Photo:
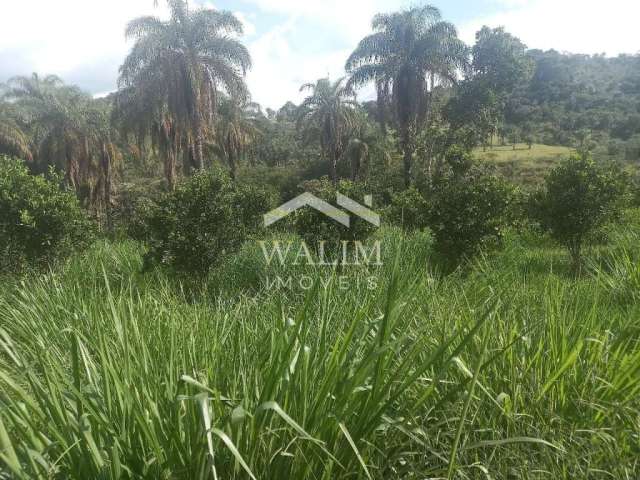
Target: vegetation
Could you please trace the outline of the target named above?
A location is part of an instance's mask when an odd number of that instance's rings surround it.
[[[502,179],[487,173],[477,168],[471,168],[461,173],[454,173],[438,180],[433,189],[431,210],[428,224],[434,235],[435,248],[449,264],[455,266],[462,260],[477,254],[481,247],[501,239],[505,229],[512,223],[516,213],[514,205],[516,197],[515,189]]]
[[[309,209],[296,212],[294,219],[294,231],[306,242],[308,247],[317,250],[320,246],[320,242],[324,242],[327,253],[332,253],[330,261],[338,260],[334,257],[342,258],[342,242],[353,242],[358,241],[363,242],[375,231],[376,226],[361,218],[355,217],[350,218],[350,223],[348,227],[336,221],[328,222],[323,214],[315,210]],[[335,204],[339,193],[361,204],[365,204],[366,191],[363,185],[343,179],[337,186],[325,179],[310,181],[303,183],[304,190],[312,194],[330,204]]]
[[[548,230],[554,238],[568,249],[576,269],[580,268],[582,261],[582,249],[596,230],[616,220],[623,205],[621,201],[625,186],[625,179],[620,172],[598,168],[588,157],[573,157],[551,171],[545,182],[545,188],[531,197],[531,209],[534,217],[544,229]]]
[[[412,179],[412,169],[417,131],[428,119],[432,106],[432,94],[436,87],[453,83],[458,69],[465,67],[467,59],[467,48],[457,37],[456,29],[452,24],[442,21],[439,10],[431,6],[413,8],[399,13],[377,15],[371,23],[375,33],[363,39],[347,61],[346,70],[351,73],[350,85],[355,87],[371,82],[375,83],[378,93],[378,103],[381,114],[385,113],[385,104],[391,101],[403,155],[403,170],[405,186],[408,187]]]
[[[328,79],[321,79],[315,84],[302,85],[302,90],[311,90],[312,94],[303,101],[299,110],[298,124],[306,129],[307,133],[311,132],[319,135],[321,148],[329,163],[329,177],[335,184],[338,179],[337,164],[345,149],[345,142],[348,138],[349,129],[353,129],[355,120],[354,106],[357,105],[350,90],[343,86],[344,79],[339,80],[332,84]]]
[[[25,159],[31,161],[36,172],[45,172],[52,166],[63,172],[68,185],[76,191],[83,202],[92,209],[108,213],[110,207],[114,168],[120,155],[111,137],[111,126],[109,122],[109,105],[92,98],[75,87],[64,85],[60,79],[54,76],[40,78],[36,73],[31,77],[17,77],[10,80],[1,96],[7,121],[6,126],[1,128],[5,133],[4,143],[0,141],[0,153],[5,144],[5,153],[23,155]]]
[[[184,272],[207,273],[222,257],[231,253],[240,246],[245,238],[258,230],[263,210],[270,204],[267,194],[250,187],[233,185],[227,175],[217,168],[207,172],[200,173],[178,186],[175,192],[164,196],[158,203],[147,211],[147,217],[142,217],[142,230],[140,237],[146,240],[149,250],[144,259],[150,264],[162,264]]]
[[[405,229],[409,231],[425,229],[429,223],[429,214],[430,208],[429,204],[420,191],[414,187],[412,187],[401,192],[394,194],[385,216],[389,220]]]
[[[167,0],[169,17],[133,19],[125,33],[135,43],[120,70],[119,91],[99,100],[53,76],[15,77],[0,90],[0,479],[489,479],[631,479],[640,477],[640,180],[639,56],[611,58],[532,51],[505,29],[481,28],[472,47],[465,45],[435,7],[421,6],[374,16],[372,30],[347,58],[345,79],[309,79],[307,98],[298,106],[289,102],[276,111],[253,104],[244,79],[252,61],[241,39],[242,23],[232,13],[194,6],[185,0]],[[264,215],[305,192],[314,205],[338,205],[340,223],[309,206],[291,212],[267,229]],[[377,100],[357,102],[357,88],[373,84]]]
[[[245,467],[257,478],[404,478],[408,476],[457,477],[527,478],[535,470],[546,470],[552,478],[598,478],[603,471],[616,478],[634,477],[639,468],[637,438],[638,392],[637,291],[620,288],[630,283],[639,240],[635,230],[621,229],[614,244],[619,270],[593,264],[593,275],[576,280],[569,275],[562,256],[548,243],[508,236],[506,251],[462,274],[441,278],[425,272],[429,240],[422,233],[405,237],[397,230],[381,231],[385,255],[378,289],[367,289],[368,271],[346,272],[363,286],[345,291],[330,273],[328,286],[305,291],[270,291],[258,278],[257,293],[208,297],[204,290],[195,303],[172,279],[158,272],[140,276],[141,254],[135,243],[101,244],[59,272],[7,290],[0,295],[3,357],[2,419],[4,468],[17,478],[60,477],[212,478],[214,467],[218,478],[251,478]],[[267,275],[269,268],[253,247],[238,254],[234,264],[250,263]],[[230,290],[233,277],[217,279]]]
[[[75,195],[59,187],[61,179],[52,174],[49,178],[30,175],[27,169],[22,162],[0,155],[0,272],[18,272],[30,267],[44,267],[71,255],[91,243],[93,226],[79,205]]]
[[[183,151],[186,159],[185,169],[204,169],[205,138],[215,127],[215,115],[219,88],[223,88],[239,100],[245,100],[247,93],[243,77],[252,64],[247,48],[227,34],[242,34],[242,23],[231,14],[208,9],[190,10],[184,0],[168,1],[172,19],[166,22],[154,17],[143,17],[133,20],[127,27],[126,36],[137,40],[121,68],[121,116],[139,135],[146,130],[160,149],[164,158],[166,179],[171,189],[175,184],[177,156]]]

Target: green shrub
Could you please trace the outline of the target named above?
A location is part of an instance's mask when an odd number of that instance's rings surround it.
[[[387,210],[387,214],[385,217],[390,222],[401,227],[407,231],[411,231],[422,230],[428,226],[429,220],[429,204],[422,195],[415,187],[411,187],[403,191],[392,194],[391,203]]]
[[[351,223],[349,228],[329,218],[312,208],[304,208],[296,212],[293,220],[295,232],[306,242],[309,247],[318,247],[321,242],[325,242],[325,251],[330,252],[336,252],[340,248],[341,242],[346,241],[350,242],[359,241],[363,242],[376,230],[375,226],[355,215],[351,215]],[[338,192],[357,202],[362,204],[367,191],[365,185],[347,180],[341,180],[336,188],[326,177],[321,179],[309,181],[303,183],[304,190],[335,206]]]
[[[159,198],[139,197],[131,202],[127,208],[129,216],[125,219],[123,218],[121,224],[126,236],[137,241],[145,242],[148,238],[150,233],[150,229],[149,222],[153,217],[158,207]]]
[[[94,227],[81,208],[75,195],[61,188],[61,179],[52,172],[49,177],[31,175],[25,165],[19,160],[0,156],[0,271],[11,272],[19,272],[28,267],[43,268],[58,260],[63,259],[86,246],[92,241],[94,234]]]
[[[144,240],[145,232],[145,219],[149,216],[149,212],[166,191],[163,181],[124,183],[119,185],[117,193],[114,197],[114,204],[111,211],[114,237],[118,239],[122,239],[131,238],[137,240]]]
[[[238,176],[238,182],[245,185],[251,185],[263,189],[268,189],[271,194],[278,197],[280,202],[288,201],[299,194],[299,184],[304,180],[302,176],[303,173],[300,168],[293,165],[289,165],[285,167],[270,167],[262,165],[254,165],[240,169]]]
[[[503,179],[475,166],[463,174],[444,176],[434,184],[431,194],[431,212],[429,220],[429,226],[433,233],[435,241],[434,246],[436,252],[442,256],[448,266],[457,266],[460,262],[473,256],[483,247],[497,244],[502,237],[506,228],[512,224],[513,216],[513,208],[516,202],[516,189]]]
[[[151,210],[144,221],[145,239],[149,249],[145,259],[146,265],[166,265],[177,271],[190,272],[204,274],[225,256],[237,250],[245,240],[261,228],[262,215],[272,207],[273,202],[269,195],[255,187],[239,185],[232,182],[224,171],[215,169],[210,171],[197,174],[178,186],[174,193],[167,194],[154,206],[145,206]]]
[[[470,151],[467,149],[459,145],[452,145],[445,151],[445,161],[448,167],[450,168],[453,175],[458,176],[463,175],[471,169],[473,165],[473,159]]]
[[[632,206],[636,207],[640,207],[640,174],[636,173],[636,174],[631,180],[631,187],[630,198]]]
[[[624,204],[624,195],[626,180],[625,175],[615,168],[598,166],[591,159],[584,156],[573,156],[552,170],[545,180],[545,187],[531,195],[529,206],[529,212],[532,218],[560,244],[567,248],[571,256],[574,268],[578,270],[581,264],[583,247],[591,242],[600,229],[618,218]]]

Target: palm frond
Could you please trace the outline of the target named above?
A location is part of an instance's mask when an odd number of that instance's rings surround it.
[[[207,36],[211,35],[230,34],[242,35],[244,28],[242,23],[232,12],[226,11],[221,11],[209,9],[200,9],[190,14],[193,23],[194,31],[201,32]]]
[[[125,31],[125,37],[128,39],[133,38],[137,39],[141,37],[160,33],[167,25],[158,18],[153,16],[143,16],[130,21],[127,25]]]

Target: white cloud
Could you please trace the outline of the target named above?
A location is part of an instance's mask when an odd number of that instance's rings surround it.
[[[301,85],[326,76],[336,79],[344,74],[344,62],[350,52],[342,50],[332,51],[311,56],[305,53],[303,46],[294,46],[288,37],[295,25],[295,19],[290,19],[287,23],[276,27],[249,44],[249,48],[253,59],[253,67],[248,76],[248,84],[254,100],[268,107],[278,108],[290,100],[296,102],[300,101],[303,96],[299,91]]]
[[[3,2],[0,20],[0,58],[5,59],[10,55],[14,61],[9,63],[23,70],[19,71],[0,71],[0,78],[20,74],[28,74],[32,71],[57,74],[63,77],[91,77],[96,88],[115,87],[118,67],[126,55],[129,47],[124,39],[124,29],[129,20],[142,15],[162,15],[167,9],[162,5],[154,9],[152,0],[109,0],[99,1],[73,0],[59,1],[23,0]]]
[[[637,33],[637,23],[640,16],[640,2],[633,0],[609,0],[604,3],[600,0],[495,0],[502,12],[496,14],[475,19],[462,25],[460,29],[461,38],[471,45],[475,40],[475,33],[484,24],[492,27],[503,26],[511,33],[519,37],[529,48],[548,49],[588,54],[604,53],[613,56],[623,53],[640,53],[640,37]]]
[[[249,47],[254,61],[254,66],[248,77],[249,86],[255,101],[272,108],[278,108],[288,101],[299,102],[305,95],[298,91],[301,85],[329,76],[333,79],[337,79],[345,75],[344,68],[345,61],[359,40],[370,32],[371,19],[378,12],[388,10],[390,6],[399,4],[398,0],[326,0],[319,2],[292,0],[247,0],[263,12],[285,15],[286,21],[266,32],[250,43]],[[311,24],[319,29],[312,34],[327,36],[320,39],[330,45],[337,44],[341,46],[310,54],[307,46],[292,39],[295,33],[297,38],[304,36],[304,27]],[[368,91],[363,91],[361,96],[366,96]]]
[[[389,5],[397,5],[399,1],[385,0],[325,0],[321,1],[301,0],[246,0],[264,11],[286,15],[290,18],[302,18],[311,19],[323,24],[331,31],[331,35],[343,37],[356,42],[368,31],[372,17],[378,12],[386,10]]]
[[[243,27],[243,33],[245,37],[250,37],[256,34],[257,30],[256,27],[252,21],[250,21],[244,13],[237,11],[233,13],[237,19],[242,23]]]
[[[23,1],[19,2],[3,2],[0,24],[0,52],[7,50],[23,52],[26,61],[32,64],[34,69],[41,72],[54,72],[62,75],[85,64],[99,62],[103,58],[110,60],[114,55],[125,56],[128,48],[124,38],[124,29],[128,21],[138,16],[160,13],[161,9],[154,9],[152,0],[116,0],[89,2],[85,0],[69,0],[62,2]]]

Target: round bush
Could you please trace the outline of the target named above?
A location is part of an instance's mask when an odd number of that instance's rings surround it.
[[[392,194],[391,203],[387,210],[387,217],[392,223],[401,227],[407,231],[423,230],[428,226],[429,212],[429,204],[422,195],[415,187],[411,187],[403,191]]]
[[[626,175],[616,168],[599,166],[586,156],[573,156],[552,170],[546,178],[544,188],[534,193],[530,198],[529,207],[530,216],[559,243],[568,249],[575,269],[579,270],[582,259],[582,248],[594,239],[594,235],[606,225],[619,218],[625,200],[624,196],[627,180]]]
[[[9,272],[19,272],[27,268],[43,268],[49,266],[54,262],[65,258],[88,245],[94,238],[94,227],[80,206],[76,196],[61,187],[61,179],[52,172],[48,177],[31,175],[22,161],[0,155],[0,271]]]
[[[483,247],[497,244],[506,229],[512,223],[514,203],[517,197],[515,188],[503,179],[475,166],[463,174],[444,177],[435,184],[431,193],[431,210],[429,225],[435,239],[435,249],[451,267],[476,254]]]
[[[150,210],[143,223],[144,236],[149,249],[145,259],[146,265],[166,265],[177,271],[192,272],[204,274],[226,256],[237,250],[246,239],[262,228],[262,215],[272,208],[273,202],[271,196],[256,187],[238,185],[232,182],[226,173],[219,169],[213,170],[197,174],[178,186],[174,192],[167,194],[154,206],[145,205]]]
[[[324,242],[325,251],[333,253],[340,251],[342,242],[353,242],[358,241],[363,242],[376,230],[375,226],[360,218],[355,215],[351,215],[351,224],[349,228],[328,217],[312,208],[304,208],[296,212],[293,220],[295,231],[306,243],[309,247],[318,249],[320,242]],[[357,202],[362,204],[366,193],[365,185],[347,180],[341,180],[336,187],[326,177],[321,179],[309,181],[303,183],[304,190],[335,206],[338,192]]]

